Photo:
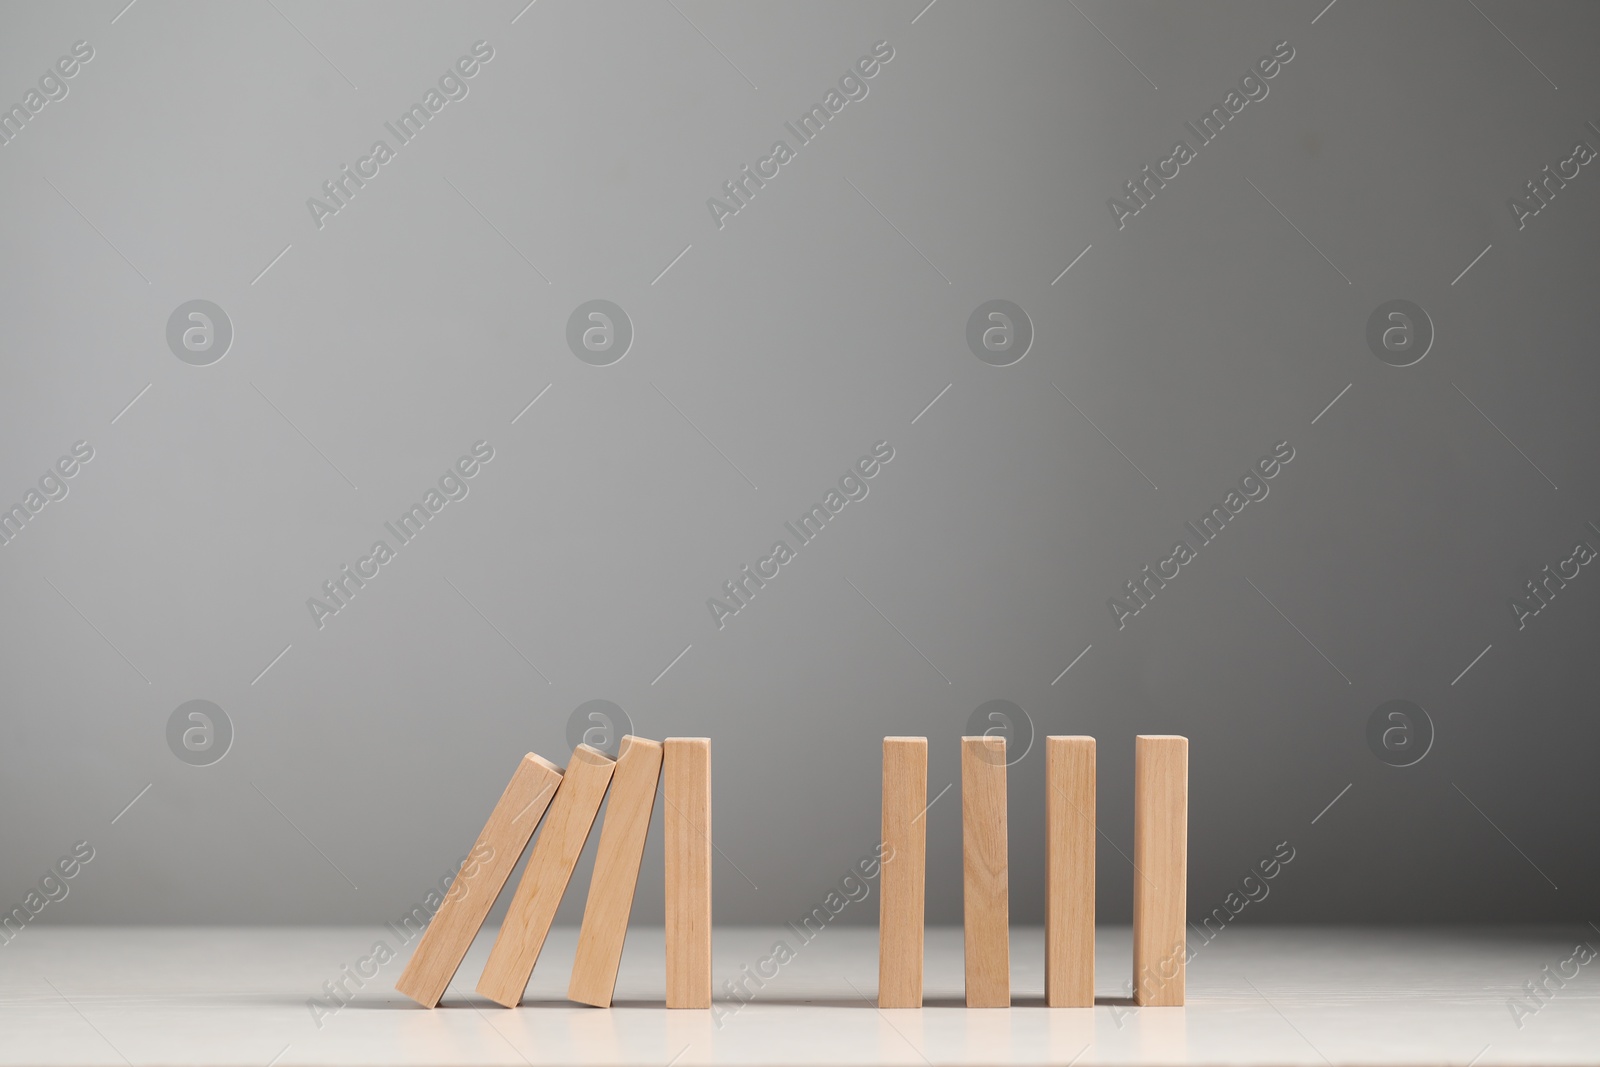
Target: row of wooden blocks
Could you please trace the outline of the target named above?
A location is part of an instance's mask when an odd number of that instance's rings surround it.
[[[521,760],[395,987],[429,1009],[438,1004],[541,820],[543,825],[476,987],[480,994],[508,1008],[520,1003],[567,886],[608,791],[611,798],[601,832],[568,991],[568,999],[605,1008],[611,1004],[658,783],[664,800],[666,1007],[711,1007],[711,859],[710,740],[672,737],[662,743],[628,735],[614,761],[589,745],[578,745],[565,771],[531,752]],[[1134,865],[1134,1001],[1144,1006],[1184,1003],[1187,822],[1187,739],[1174,736],[1139,736],[1136,741]],[[1094,1002],[1096,781],[1096,746],[1093,737],[1046,738],[1046,1004],[1055,1007],[1091,1006]],[[999,736],[963,737],[961,767],[965,984],[968,1007],[1002,1007],[1010,1005],[1009,878],[1005,740]],[[927,738],[889,737],[883,743],[879,1007],[920,1008],[923,998],[927,783]]]
[[[1139,1005],[1178,1006],[1185,1000],[1188,741],[1180,736],[1141,735],[1136,738],[1133,868],[1133,1000]],[[1053,1007],[1088,1007],[1094,1004],[1095,966],[1096,743],[1093,737],[1053,736],[1046,738],[1046,864],[1047,898],[1045,944],[1046,1005]],[[1010,1006],[1009,889],[1006,746],[1003,736],[963,737],[961,773],[965,989],[967,1007]],[[917,1008],[922,1006],[927,792],[927,739],[920,737],[888,737],[883,744],[879,1007]]]
[[[430,1009],[438,1004],[538,825],[544,823],[476,988],[479,993],[502,1006],[515,1007],[521,1000],[575,866],[608,791],[610,800],[600,837],[568,993],[573,1001],[603,1007],[610,1006],[659,780],[664,803],[666,1002],[669,1008],[710,1008],[711,999],[711,862],[710,739],[670,738],[663,743],[629,735],[623,738],[615,762],[588,745],[578,745],[565,771],[531,752],[522,759],[395,986],[402,993]]]

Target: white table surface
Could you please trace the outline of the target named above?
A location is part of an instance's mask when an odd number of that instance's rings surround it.
[[[1127,928],[1101,928],[1097,962],[1099,1005],[1089,1009],[1044,1009],[1041,930],[1013,930],[1013,1008],[978,1010],[960,1008],[962,955],[959,929],[928,931],[926,1008],[909,1011],[876,1010],[876,929],[825,929],[745,1007],[720,992],[720,983],[767,954],[776,938],[801,945],[787,928],[722,928],[714,935],[718,1001],[715,1011],[665,1011],[661,930],[631,931],[614,1009],[570,1005],[563,998],[576,931],[553,931],[521,1008],[500,1009],[472,993],[490,938],[481,935],[439,1010],[422,1010],[392,990],[409,945],[337,1013],[316,1022],[306,1003],[381,938],[397,943],[383,928],[29,928],[0,950],[0,1064],[204,1064],[208,1065],[481,1064],[931,1064],[1069,1063],[1400,1064],[1600,1064],[1600,959],[1586,965],[1538,1010],[1517,1020],[1507,1002],[1548,966],[1555,972],[1581,939],[1600,947],[1595,930],[1230,929],[1200,949],[1190,966],[1187,1007],[1135,1009],[1121,1002],[1131,962]]]

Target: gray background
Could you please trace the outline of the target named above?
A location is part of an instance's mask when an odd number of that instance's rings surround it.
[[[1589,568],[1520,632],[1508,600],[1599,520],[1594,354],[1598,169],[1591,165],[1519,233],[1505,202],[1600,120],[1600,12],[1583,4],[1298,2],[1196,4],[728,3],[216,4],[116,1],[0,8],[0,99],[9,107],[80,38],[96,56],[0,155],[0,497],[11,503],[80,438],[96,456],[0,555],[5,730],[0,750],[0,909],[8,910],[77,839],[97,852],[47,922],[351,922],[398,916],[464,853],[523,750],[565,761],[567,716],[585,699],[615,700],[645,736],[713,736],[718,922],[782,921],[806,913],[876,840],[881,736],[928,734],[932,789],[954,780],[968,715],[985,700],[1014,700],[1044,733],[1093,733],[1100,744],[1100,917],[1129,917],[1133,735],[1174,731],[1191,737],[1191,914],[1207,912],[1283,839],[1297,854],[1248,921],[1587,920],[1597,888],[1596,588]],[[870,490],[720,632],[704,604],[880,439],[896,451]],[[304,604],[480,438],[496,452],[469,490],[319,632]],[[1105,603],[1282,439],[1297,457],[1197,561],[1119,632]],[[869,88],[720,231],[704,204],[881,39],[896,50]],[[320,231],[304,204],[481,38],[495,58]],[[1107,200],[1285,38],[1296,58],[1120,232]],[[1043,751],[1037,746],[1010,770],[1013,918],[1042,918]],[[1438,330],[1429,356],[1404,370],[1379,362],[1363,340],[1368,314],[1393,297],[1420,303]],[[1367,716],[1395,697],[1426,707],[1438,737],[1420,765],[1388,767],[1366,746]],[[929,921],[960,921],[959,800],[954,790],[929,812]],[[621,304],[637,332],[625,360],[593,368],[566,348],[568,314],[594,297]],[[967,316],[994,297],[1024,307],[1037,334],[1025,360],[996,369],[967,350]],[[167,716],[195,697],[223,706],[237,734],[225,760],[192,768],[167,749]],[[220,304],[236,331],[224,360],[194,368],[166,347],[168,314],[196,297]],[[660,922],[660,835],[648,849],[635,920]],[[562,915],[577,920],[584,869]]]

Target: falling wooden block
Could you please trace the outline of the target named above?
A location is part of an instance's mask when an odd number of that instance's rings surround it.
[[[560,768],[531,752],[523,757],[461,868],[396,984],[396,989],[425,1007],[436,1007],[554,795],[563,777]]]
[[[1051,736],[1046,739],[1046,836],[1047,894],[1045,978],[1047,1007],[1093,1007],[1094,995],[1095,933],[1096,741],[1090,736]]]
[[[573,755],[552,801],[544,829],[534,846],[477,986],[477,991],[498,1004],[512,1008],[520,1002],[574,867],[586,841],[614,770],[614,763],[595,748],[579,744]]]
[[[709,738],[668,738],[664,743],[663,766],[665,894],[666,1002],[668,1008],[709,1008],[711,1004],[711,869],[712,865],[710,755]]]
[[[1188,740],[1180,736],[1142,735],[1136,737],[1133,919],[1135,1003],[1147,1006],[1182,1006],[1185,1001]]]
[[[878,1002],[879,1008],[917,1008],[922,1007],[924,969],[924,931],[927,781],[927,739],[923,737],[886,737],[883,741],[882,804],[882,837],[880,879],[880,962]]]
[[[1004,737],[986,736],[962,738],[962,789],[964,928],[966,1003],[969,1008],[1010,1006],[1006,746]]]
[[[622,738],[611,785],[567,998],[598,1007],[610,1007],[662,765],[662,745],[658,742],[630,735]]]

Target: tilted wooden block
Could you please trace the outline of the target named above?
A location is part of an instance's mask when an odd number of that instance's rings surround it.
[[[1046,799],[1047,889],[1045,975],[1047,1007],[1092,1007],[1094,1000],[1095,949],[1096,741],[1090,736],[1051,736],[1046,739]]]
[[[1188,742],[1183,736],[1141,735],[1136,738],[1133,931],[1134,947],[1134,997],[1136,1004],[1148,1006],[1182,1006],[1185,1001]]]
[[[611,1005],[644,848],[654,806],[663,757],[661,743],[630,735],[622,738],[610,788],[567,998],[602,1008]]]
[[[668,738],[664,743],[663,769],[665,884],[666,1006],[670,1008],[710,1008],[712,989],[711,958],[711,888],[712,844],[709,738]]]
[[[550,807],[548,819],[530,857],[477,986],[477,991],[502,1006],[513,1007],[520,1002],[560,901],[590,831],[613,772],[614,762],[589,745],[579,745],[573,754]]]
[[[880,880],[880,962],[878,1004],[880,1008],[921,1008],[923,996],[927,781],[927,739],[923,737],[886,737],[883,741],[882,804],[882,838]]]
[[[522,758],[462,867],[396,983],[396,989],[425,1007],[436,1007],[554,795],[563,777],[560,768],[531,752]]]
[[[962,793],[965,980],[967,1007],[1008,1007],[1010,1003],[1009,962],[1009,901],[1005,738],[996,736],[962,738]]]

